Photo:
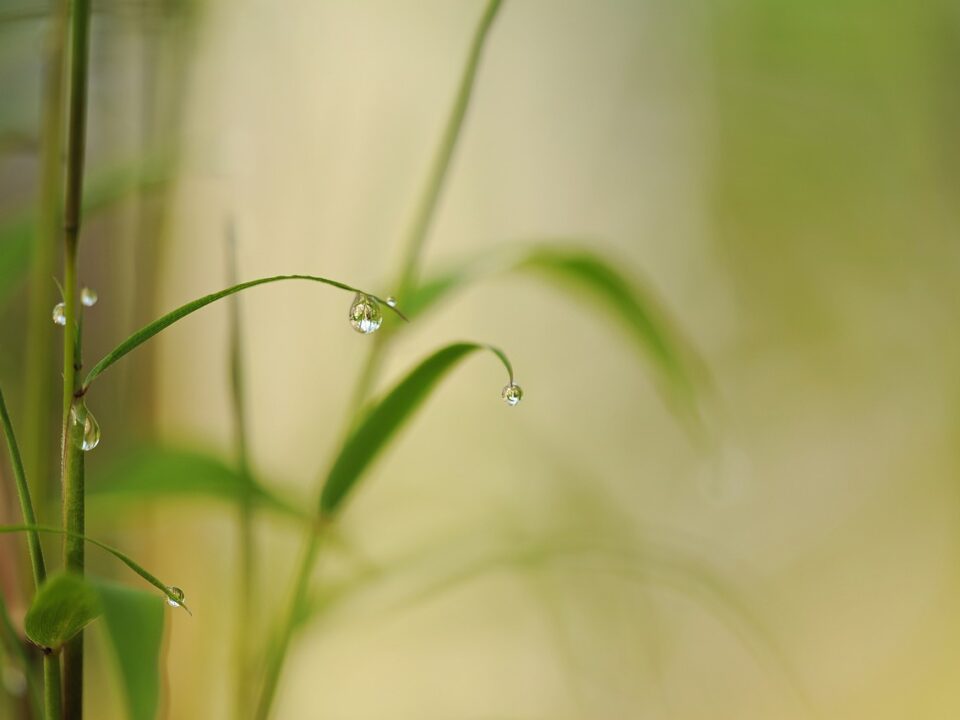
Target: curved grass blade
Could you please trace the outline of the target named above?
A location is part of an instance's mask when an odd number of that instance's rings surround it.
[[[627,275],[614,263],[588,248],[557,244],[538,244],[520,249],[504,248],[480,256],[428,278],[405,299],[405,308],[411,317],[428,311],[457,290],[482,277],[504,272],[517,272],[537,276],[552,282],[564,289],[578,290],[627,330],[640,349],[648,356],[658,374],[665,393],[677,411],[696,426],[700,424],[699,398],[701,366],[693,351],[670,321],[651,291]]]
[[[103,500],[119,500],[152,499],[200,496],[240,503],[247,497],[253,503],[285,515],[302,519],[312,517],[309,513],[276,495],[245,473],[226,464],[214,456],[201,452],[177,448],[154,446],[144,446],[129,453],[106,469],[96,485],[88,489],[88,497]]]
[[[159,589],[166,598],[175,602],[189,612],[182,598],[172,592],[169,587],[123,552],[88,536],[71,532],[58,528],[39,525],[0,525],[0,534],[23,532],[34,532],[54,534],[81,539],[109,553],[150,584]]]
[[[152,720],[156,717],[160,696],[160,660],[165,615],[162,598],[154,594],[93,578],[91,582],[99,595],[103,611],[103,618],[108,637],[116,655],[120,677],[123,685],[130,720]]]
[[[467,342],[453,343],[437,351],[419,364],[381,400],[373,405],[362,417],[345,442],[328,476],[321,495],[320,512],[324,517],[334,514],[363,473],[394,435],[424,401],[439,381],[463,358],[477,350],[488,350],[495,354],[507,370],[509,381],[513,384],[513,372],[510,362],[502,351],[489,345]]]
[[[48,654],[57,650],[74,637],[102,613],[100,599],[95,589],[79,574],[67,571],[54,574],[38,590],[25,617],[24,624],[27,637]]]
[[[311,275],[292,274],[275,276],[251,280],[202,297],[192,301],[170,312],[137,331],[121,343],[96,364],[87,375],[83,385],[83,392],[106,369],[128,353],[177,321],[190,314],[216,301],[255,286],[286,280],[306,280],[320,283],[351,292],[365,294],[373,298],[406,321],[406,317],[399,310],[373,294],[338,281]]]
[[[36,518],[20,453],[2,391],[0,389],[0,420],[7,443],[24,523],[28,525],[36,524]],[[29,532],[28,537],[28,550],[32,566],[35,584],[38,589],[46,577],[46,573],[42,547],[36,532]]]

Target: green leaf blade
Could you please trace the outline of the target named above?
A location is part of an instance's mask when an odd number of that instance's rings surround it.
[[[422,404],[442,378],[459,362],[473,352],[483,349],[493,352],[505,366],[512,382],[512,369],[505,355],[499,349],[478,343],[462,342],[446,346],[425,359],[364,415],[344,444],[328,476],[321,495],[320,512],[323,517],[334,514],[365,471],[403,425]]]
[[[96,579],[93,583],[100,597],[107,636],[115,653],[124,690],[130,720],[152,720],[156,717],[160,698],[160,663],[165,614],[163,598],[157,595]]]
[[[57,651],[103,613],[98,593],[81,575],[63,571],[50,577],[39,589],[25,617],[25,628],[28,638],[46,651]]]
[[[269,283],[291,280],[306,280],[328,285],[346,291],[368,295],[406,321],[406,318],[398,309],[388,304],[376,295],[335,280],[311,275],[292,274],[261,278],[241,283],[191,301],[166,314],[135,332],[105,356],[90,370],[83,384],[84,391],[105,370],[134,349],[179,320],[208,305],[221,299],[250,288]]]

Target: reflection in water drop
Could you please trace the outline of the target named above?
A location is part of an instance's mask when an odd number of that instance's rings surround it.
[[[66,322],[65,307],[65,303],[61,302],[55,305],[52,312],[52,319],[55,324],[61,326],[65,326]]]
[[[367,334],[375,332],[380,326],[382,322],[382,312],[378,302],[373,298],[362,293],[357,293],[351,305],[349,315],[351,325],[358,333]]]
[[[168,586],[167,589],[170,595],[166,597],[167,604],[172,607],[181,607],[185,597],[182,589],[174,586]]]
[[[523,392],[521,387],[515,383],[511,383],[503,388],[501,395],[502,399],[510,406],[516,406],[521,400],[523,396]]]
[[[397,299],[392,296],[388,296],[386,299],[386,303],[389,307],[394,308],[397,306]]]
[[[72,434],[71,436],[76,444],[84,451],[88,451],[94,449],[99,444],[100,438],[100,428],[98,423],[92,413],[91,414],[84,403],[74,405],[71,409],[71,415],[72,421],[76,424],[82,424],[82,431],[78,434]]]
[[[96,291],[85,286],[81,291],[81,303],[86,307],[92,307],[97,303],[98,295]]]

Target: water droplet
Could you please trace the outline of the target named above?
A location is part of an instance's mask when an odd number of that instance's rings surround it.
[[[397,302],[396,298],[392,296],[388,296],[386,299],[386,303],[389,307],[394,308],[397,306]]]
[[[61,302],[55,305],[52,312],[52,316],[53,322],[57,325],[62,326],[66,326],[65,304]]]
[[[98,295],[96,291],[85,286],[81,291],[81,303],[86,307],[92,307],[97,303]]]
[[[350,307],[349,317],[351,325],[358,333],[369,334],[377,330],[382,322],[382,313],[378,302],[373,298],[362,293],[357,293]]]
[[[98,423],[92,413],[91,414],[84,404],[80,404],[72,406],[71,413],[72,420],[76,424],[82,424],[82,432],[74,435],[75,441],[83,451],[88,451],[93,449],[100,443],[100,428]]]
[[[510,406],[516,406],[521,400],[523,396],[523,391],[521,387],[515,383],[511,383],[504,387],[501,394],[502,399]]]
[[[168,586],[167,590],[169,594],[166,598],[166,601],[169,606],[176,608],[181,607],[184,601],[185,597],[183,590],[174,586]]]

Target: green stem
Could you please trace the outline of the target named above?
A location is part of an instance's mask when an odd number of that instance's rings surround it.
[[[55,655],[48,655],[43,658],[44,695],[44,720],[61,720],[62,715],[61,698],[61,673],[59,657]]]
[[[84,534],[84,458],[76,435],[83,433],[82,423],[71,423],[71,413],[75,393],[79,390],[78,375],[81,364],[79,360],[80,320],[78,312],[77,252],[81,218],[86,131],[90,6],[90,0],[70,0],[70,40],[69,95],[67,125],[66,184],[64,199],[64,276],[63,281],[65,312],[63,371],[63,418],[62,449],[63,527],[70,534],[64,538],[64,567],[81,574],[84,570],[84,543],[75,536]],[[67,720],[80,720],[83,710],[83,636],[81,632],[63,650],[63,717]]]
[[[38,207],[35,223],[27,332],[25,430],[23,443],[25,463],[33,482],[33,493],[38,510],[44,517],[50,508],[54,481],[46,432],[52,428],[52,385],[49,381],[53,366],[52,334],[50,328],[53,288],[50,280],[53,276],[60,221],[62,184],[61,159],[62,153],[64,48],[66,43],[67,5],[64,0],[57,0],[47,41],[46,64],[44,75],[40,158]]]
[[[300,607],[307,595],[310,577],[319,549],[319,534],[314,530],[306,540],[304,548],[294,581],[288,607],[281,621],[280,630],[267,658],[266,670],[258,704],[255,711],[254,720],[267,720],[274,700],[285,660],[300,611]]]
[[[423,249],[439,200],[472,96],[479,64],[488,34],[503,0],[489,0],[475,30],[465,66],[462,73],[456,96],[439,145],[436,151],[404,243],[405,249],[401,264],[401,270],[396,281],[398,296],[402,303],[416,285]],[[375,338],[359,376],[354,390],[351,407],[361,408],[369,396],[375,383],[384,359],[390,336],[385,330]]]
[[[406,239],[406,247],[397,284],[400,301],[414,286],[425,240],[429,230],[470,101],[483,48],[491,26],[503,0],[488,0],[474,34],[453,106],[429,172]],[[266,675],[254,720],[264,720],[268,718],[296,621],[299,606],[305,601],[309,586],[310,575],[319,547],[315,529],[310,529],[311,535],[306,539],[302,562],[296,575],[288,613],[281,626],[275,648],[267,658]],[[357,413],[365,406],[382,362],[389,336],[385,333],[376,338],[358,378],[351,405],[355,410],[349,414],[344,434],[345,438],[357,419]]]
[[[248,483],[248,491],[244,493],[240,503],[238,521],[239,541],[238,596],[235,624],[234,717],[241,718],[247,714],[250,682],[248,676],[252,653],[251,637],[254,632],[256,572],[255,544],[253,534],[253,498],[249,488],[253,478],[250,468],[248,445],[248,428],[245,397],[239,296],[235,296],[230,303],[230,374],[234,424],[234,434],[238,468]],[[236,244],[231,226],[228,236],[228,282],[233,285],[237,284]]]

